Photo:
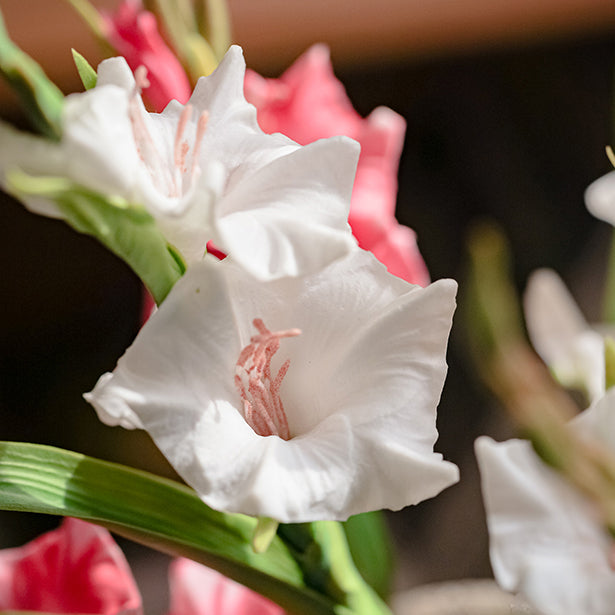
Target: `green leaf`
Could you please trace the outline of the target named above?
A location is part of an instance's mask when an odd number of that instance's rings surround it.
[[[130,266],[148,288],[158,305],[162,302],[174,284],[184,274],[185,266],[178,252],[167,243],[153,217],[142,207],[132,205],[120,199],[112,200],[63,178],[53,177],[32,177],[20,171],[9,171],[7,175],[7,189],[17,197],[43,197],[56,203],[66,221],[78,231],[95,237]]]
[[[6,30],[2,16],[0,11],[0,72],[18,95],[34,127],[49,138],[59,140],[62,131],[61,126],[61,116],[64,97],[62,93],[47,77],[39,65],[11,41]]]
[[[390,595],[394,563],[393,550],[389,530],[384,515],[381,511],[375,511],[352,516],[342,524],[344,529],[352,557],[358,570],[366,582],[386,601]]]
[[[301,540],[301,548],[284,541],[282,535],[274,536],[267,553],[257,554],[251,549],[250,540],[256,526],[256,519],[242,515],[221,513],[208,508],[192,490],[181,484],[141,471],[51,447],[26,443],[0,442],[0,509],[70,516],[92,521],[128,538],[176,556],[186,556],[215,569],[277,602],[289,612],[308,615],[386,614],[386,607],[375,599],[352,567],[340,523],[320,523],[288,527],[290,536]],[[315,563],[317,568],[311,573],[310,564]]]
[[[306,584],[320,592],[331,597],[357,615],[384,614],[390,612],[370,586],[366,584],[354,565],[341,523],[330,521],[321,521],[307,524],[295,524],[279,525],[278,534],[291,550],[302,569]]]
[[[86,90],[94,88],[97,82],[97,73],[83,56],[74,49],[71,48],[72,55],[77,69],[83,85]]]

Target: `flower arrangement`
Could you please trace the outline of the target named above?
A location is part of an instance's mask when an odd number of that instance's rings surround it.
[[[19,96],[33,133],[0,120],[0,186],[35,214],[57,218],[79,232],[93,236],[129,266],[144,284],[147,317],[133,344],[84,396],[104,424],[147,432],[183,482],[50,446],[13,442],[0,442],[0,509],[63,516],[61,526],[22,547],[0,550],[0,610],[115,614],[144,612],[133,574],[108,530],[172,555],[169,615],[268,613],[359,615],[388,613],[386,588],[377,583],[379,560],[355,557],[358,542],[369,536],[379,553],[387,549],[378,510],[397,510],[435,496],[459,479],[458,468],[436,451],[436,412],[447,372],[446,351],[456,305],[456,281],[431,280],[413,231],[396,220],[397,171],[405,130],[404,118],[382,106],[363,119],[353,108],[333,70],[326,46],[313,46],[276,80],[247,69],[240,46],[231,45],[228,13],[222,0],[191,2],[124,0],[114,14],[100,12],[85,0],[70,1],[110,52],[95,70],[77,51],[72,53],[84,90],[64,96],[0,25],[0,72]],[[547,369],[526,343],[517,298],[506,274],[506,253],[499,232],[485,227],[470,240],[471,265],[464,315],[481,376],[523,427],[530,440],[499,443],[483,436],[476,442],[496,579],[505,590],[519,592],[542,613],[612,614],[614,597],[615,475],[612,428],[615,351],[607,328],[590,328],[555,273],[543,270],[532,276],[525,298],[527,330]],[[610,174],[589,187],[586,198],[591,213],[613,223],[613,179]],[[563,387],[580,389],[590,407],[579,414]],[[361,536],[351,534],[342,523],[350,518],[361,524]]]

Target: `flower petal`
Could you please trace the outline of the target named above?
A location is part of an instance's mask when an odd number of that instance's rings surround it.
[[[126,57],[134,71],[142,64],[147,68],[151,86],[145,90],[145,95],[152,103],[157,111],[161,111],[171,99],[176,99],[183,103],[190,97],[190,86],[186,73],[159,33],[155,16],[150,12],[144,10],[140,1],[124,0],[112,16],[106,14],[102,15],[107,37],[118,53]]]
[[[103,87],[97,87],[81,94],[68,96],[65,103],[63,119],[64,129],[62,144],[68,170],[68,175],[72,180],[100,193],[121,196],[130,201],[137,192],[140,162],[135,145],[128,113],[128,96],[122,88],[110,85]]]
[[[88,613],[106,615],[140,615],[142,611],[140,595],[125,558],[107,530],[80,520],[67,518],[59,529],[43,535],[23,547],[0,551],[0,609],[73,613]]]
[[[587,208],[592,215],[609,223],[615,226],[615,171],[612,171],[607,174],[594,181],[586,190],[585,195],[585,200]]]
[[[66,175],[66,161],[59,145],[46,139],[18,131],[8,124],[0,121],[0,141],[3,145],[0,149],[0,184],[3,188],[7,189],[7,173],[14,169],[19,169],[29,174]],[[27,208],[34,213],[56,218],[63,217],[55,204],[44,199],[29,197],[23,201]]]
[[[215,571],[191,560],[179,558],[172,561],[169,572],[170,592],[170,606],[169,615],[283,615],[282,608],[262,596]]]
[[[358,153],[358,144],[347,139],[339,138],[318,141],[271,162],[257,173],[247,177],[218,202],[214,242],[256,277],[265,280],[314,272],[347,253],[356,246],[347,222],[348,208]],[[250,201],[250,212],[245,211],[246,201]]]
[[[602,335],[590,327],[563,282],[553,270],[542,269],[532,273],[524,297],[524,312],[529,335],[535,349],[554,374],[560,383],[571,388],[578,388],[587,392],[591,401],[597,399],[605,393],[605,374],[604,341]]]
[[[266,79],[248,69],[245,78],[246,98],[257,107],[259,124],[268,133],[281,132],[304,146],[322,138],[344,135],[358,141],[361,147],[349,215],[349,223],[360,247],[372,251],[390,272],[412,283],[429,284],[429,276],[411,231],[399,225],[395,219],[398,163],[404,140],[406,121],[391,109],[379,106],[366,118],[361,117],[353,108],[343,86],[335,77],[328,48],[323,44],[313,46],[294,62],[279,79]]]
[[[607,615],[611,613],[615,599],[615,573],[608,564],[612,542],[602,524],[597,510],[563,479],[540,461],[528,442],[515,440],[497,444],[485,436],[477,440],[475,448],[480,468],[483,495],[487,512],[492,566],[498,582],[507,590],[520,592],[546,615]],[[607,426],[612,427],[615,415],[615,395],[610,393],[571,423],[571,428],[595,435],[606,431]]]

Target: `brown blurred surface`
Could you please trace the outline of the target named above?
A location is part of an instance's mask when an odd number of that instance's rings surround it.
[[[229,0],[235,41],[243,46],[249,63],[253,68],[267,72],[281,70],[313,42],[325,41],[330,45],[337,66],[407,60],[586,35],[604,32],[615,26],[615,3],[611,0],[384,0],[377,2],[369,0]],[[66,88],[76,80],[70,61],[70,46],[74,47],[94,63],[101,58],[96,42],[66,0],[1,0],[0,5],[14,40],[39,61],[54,81]],[[110,11],[118,0],[93,0],[94,5]],[[6,89],[0,89],[0,101],[6,100]]]

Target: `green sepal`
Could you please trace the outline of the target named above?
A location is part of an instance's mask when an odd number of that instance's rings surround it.
[[[202,76],[210,75],[218,65],[218,58],[209,43],[200,33],[194,9],[190,0],[151,0],[156,12],[160,16],[177,56],[188,73],[193,84]]]
[[[221,60],[231,44],[231,22],[228,7],[226,0],[201,0],[197,7],[200,11],[197,14],[198,27],[201,34],[208,43],[218,61]]]
[[[128,264],[142,280],[159,306],[175,283],[185,273],[185,264],[177,251],[168,244],[152,216],[142,206],[135,206],[119,198],[112,199],[76,184],[65,178],[51,177],[35,177],[14,170],[7,173],[7,189],[17,197],[40,197],[53,201],[57,206],[66,222],[78,231],[95,237],[104,245]]]
[[[48,446],[14,442],[0,442],[0,509],[70,516],[92,521],[128,538],[175,556],[186,556],[213,568],[275,601],[289,612],[308,615],[385,615],[388,611],[363,581],[352,564],[341,525],[333,522],[286,526],[288,532],[274,536],[266,553],[256,555],[249,544],[257,523],[255,518],[215,511],[206,506],[191,489],[179,483],[138,470]]]
[[[97,74],[95,70],[83,56],[73,48],[71,48],[73,59],[84,88],[87,90],[94,88],[97,83]]]
[[[605,389],[607,390],[614,386],[615,386],[615,339],[608,337],[604,339],[605,362]]]
[[[603,294],[603,305],[602,307],[603,321],[607,323],[615,323],[615,230],[611,237],[611,242],[608,256],[607,271]],[[609,147],[609,151],[613,152]]]
[[[35,128],[50,139],[59,140],[62,130],[62,110],[64,97],[61,91],[48,78],[42,69],[34,60],[15,45],[10,39],[6,30],[1,12],[0,13],[0,72],[19,97],[30,120]]]
[[[375,511],[352,516],[346,521],[342,523],[353,560],[358,570],[364,579],[378,594],[382,599],[387,600],[390,596],[394,566],[394,552],[389,531],[383,511]]]

